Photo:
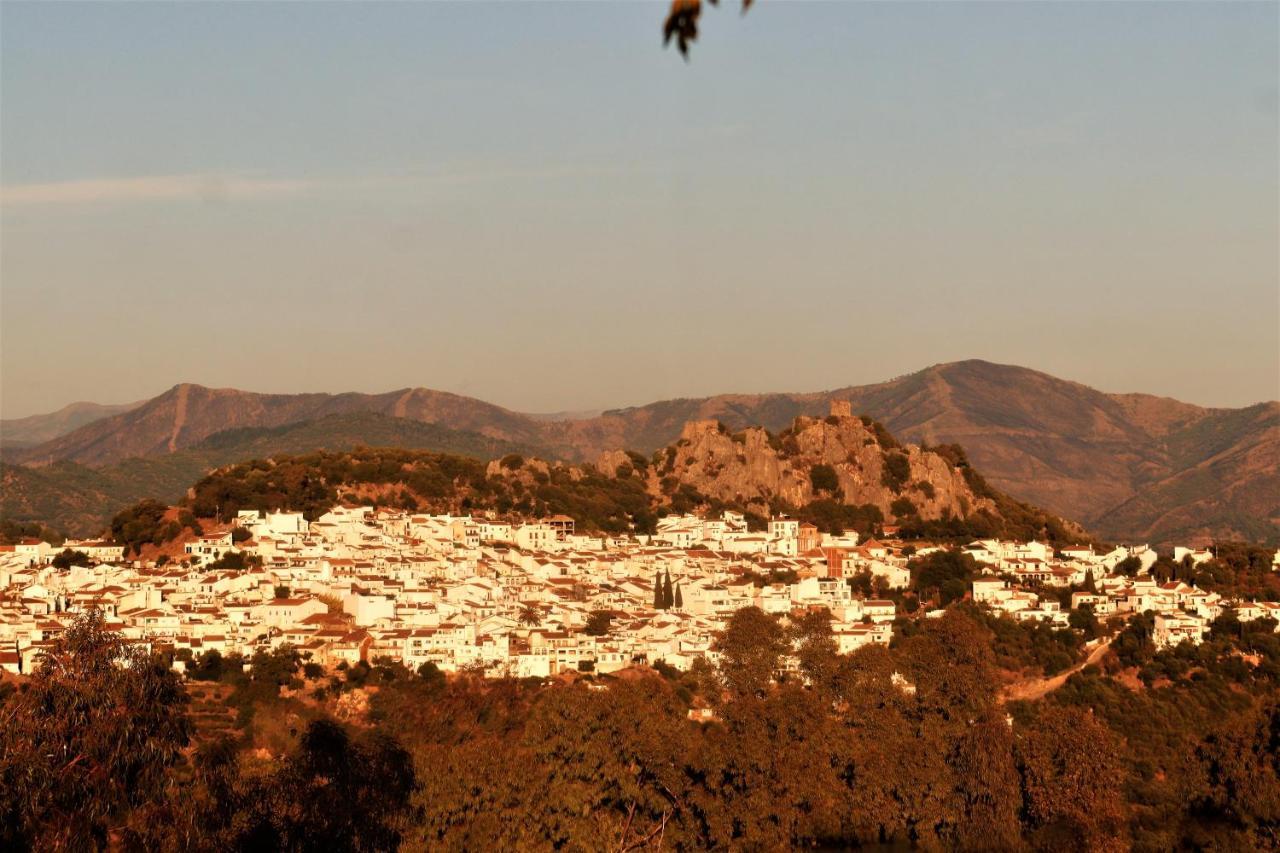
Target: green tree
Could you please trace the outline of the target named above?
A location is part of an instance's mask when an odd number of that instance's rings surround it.
[[[521,607],[518,618],[519,624],[530,627],[538,627],[541,623],[541,615],[537,608],[530,604],[526,604]]]
[[[112,538],[125,546],[125,554],[138,553],[144,545],[165,541],[165,516],[169,508],[158,500],[146,499],[122,511],[113,517],[110,526]]]
[[[1280,834],[1280,707],[1271,701],[1247,713],[1233,718],[1212,733],[1197,747],[1196,757],[1206,782],[1199,806],[1238,833],[1240,844],[1258,849],[1273,848]]]
[[[51,560],[52,567],[65,571],[73,566],[89,566],[95,563],[87,554],[78,550],[64,549]]]
[[[1137,575],[1142,567],[1142,562],[1137,556],[1129,556],[1119,562],[1116,566],[1114,571],[1118,574],[1129,577],[1133,577]]]
[[[958,795],[961,802],[961,816],[957,822],[955,844],[958,848],[968,850],[1018,850],[1021,846],[1020,814],[1022,801],[1018,772],[1014,757],[1014,739],[1012,731],[1001,713],[993,709],[988,711],[959,733],[947,761],[954,771]]]
[[[881,481],[884,486],[895,492],[900,492],[910,478],[910,460],[906,454],[896,450],[882,454],[882,470]]]
[[[218,650],[212,649],[203,653],[196,658],[187,666],[186,673],[191,680],[220,682],[224,673],[224,659]]]
[[[583,632],[591,636],[605,636],[609,633],[613,616],[612,612],[608,610],[594,610],[589,616]]]
[[[163,794],[169,769],[179,761],[192,729],[185,712],[186,696],[177,677],[164,661],[107,629],[101,612],[94,608],[77,619],[44,658],[26,686],[0,708],[0,807],[0,848],[102,849],[113,831],[124,824],[132,810],[157,802]]]
[[[911,588],[925,598],[935,598],[940,605],[944,606],[964,597],[971,587],[972,580],[983,571],[973,558],[958,551],[943,550],[912,558],[907,565],[912,577]]]
[[[918,510],[913,501],[906,497],[900,497],[892,502],[890,506],[890,510],[893,515],[898,518],[903,518],[917,514]]]
[[[996,681],[991,632],[963,611],[953,608],[946,611],[941,618],[925,620],[920,631],[900,643],[899,664],[905,676],[915,685],[917,701],[925,708],[953,720],[968,720],[976,717],[992,706],[995,700]]]
[[[783,630],[776,619],[754,606],[740,609],[730,618],[723,635],[717,642],[721,655],[720,672],[729,690],[737,696],[761,695],[767,691],[779,667],[779,658],[787,649],[786,638]]]
[[[1094,849],[1106,848],[1118,844],[1124,826],[1122,749],[1120,742],[1107,726],[1087,710],[1049,705],[1042,708],[1018,742],[1017,751],[1027,815],[1038,846],[1055,847],[1063,844]]]
[[[281,758],[268,772],[243,773],[230,740],[216,741],[201,748],[195,759],[196,783],[171,808],[175,818],[172,825],[147,828],[139,841],[143,848],[235,850],[339,851],[343,852],[396,850],[413,815],[412,797],[418,785],[411,755],[394,739],[378,732],[354,739],[340,723],[322,717],[310,722],[300,737],[297,749]]]

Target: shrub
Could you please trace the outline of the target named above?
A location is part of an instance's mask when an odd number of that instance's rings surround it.
[[[815,491],[835,492],[839,487],[838,474],[832,465],[822,464],[811,466],[809,475],[812,486]]]
[[[893,501],[889,508],[894,516],[899,518],[916,515],[918,511],[916,505],[908,498],[902,497]]]
[[[882,484],[896,492],[900,492],[910,476],[911,471],[909,458],[903,453],[894,451],[883,454],[882,461],[882,471],[881,480]]]

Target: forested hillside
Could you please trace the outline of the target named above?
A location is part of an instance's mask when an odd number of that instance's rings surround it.
[[[166,651],[127,646],[91,611],[59,641],[56,660],[15,687],[0,681],[0,847],[92,849],[108,838],[131,848],[153,850],[310,849],[319,838],[327,849],[841,849],[883,847],[973,850],[1272,849],[1277,829],[1280,643],[1269,622],[1245,627],[1224,615],[1204,645],[1155,653],[1143,618],[1123,629],[1103,658],[1039,701],[1004,702],[999,685],[1022,626],[1005,617],[994,633],[987,617],[955,604],[940,619],[899,619],[894,644],[837,655],[824,613],[783,621],[750,607],[736,613],[716,643],[720,662],[681,673],[658,661],[618,673],[521,681],[444,675],[427,663],[416,673],[386,659],[326,671],[288,646],[244,660],[210,652],[188,662],[192,680],[184,684],[170,669]],[[797,671],[782,668],[782,654],[795,655]]]

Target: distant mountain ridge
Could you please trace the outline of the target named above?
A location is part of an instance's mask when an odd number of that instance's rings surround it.
[[[35,415],[22,418],[0,420],[0,447],[25,447],[47,442],[87,424],[133,409],[148,402],[144,400],[124,404],[106,405],[89,402],[78,402],[72,403],[52,413]]]
[[[170,503],[179,499],[192,484],[214,468],[246,460],[307,453],[321,447],[334,451],[348,451],[360,446],[395,447],[487,459],[525,449],[474,433],[368,412],[353,412],[275,427],[241,427],[213,434],[196,445],[172,453],[128,459],[108,466],[92,467],[65,460],[36,468],[0,463],[0,517],[19,520],[41,520],[74,535],[97,534],[116,511],[143,498],[154,498]]]
[[[8,461],[37,466],[65,460],[93,466],[120,462],[127,458],[157,456],[194,446],[211,435],[239,427],[277,427],[337,415],[367,412],[439,425],[500,440],[536,442],[539,432],[531,419],[490,404],[452,394],[424,389],[407,389],[381,394],[261,394],[230,389],[213,389],[184,382],[136,408],[91,423],[37,446],[7,453]]]
[[[758,425],[777,432],[798,416],[824,416],[831,400],[850,400],[854,412],[872,416],[905,441],[930,444],[958,443],[996,489],[1083,523],[1106,537],[1163,542],[1211,537],[1280,541],[1280,404],[1271,401],[1240,409],[1212,409],[1144,394],[1110,394],[1026,368],[972,360],[938,365],[886,382],[813,393],[739,394],[662,401],[564,421],[520,413],[474,399],[427,389],[404,389],[384,394],[327,394],[271,395],[182,384],[134,409],[103,418],[33,447],[5,450],[6,461],[40,466],[64,459],[91,466],[115,465],[130,457],[156,457],[194,446],[213,434],[237,427],[279,427],[340,414],[370,412],[476,434],[552,458],[583,462],[609,450],[628,449],[649,453],[676,440],[687,421],[719,420],[732,430]]]

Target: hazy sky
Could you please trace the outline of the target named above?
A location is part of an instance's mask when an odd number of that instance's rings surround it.
[[[466,393],[529,412],[593,408],[728,391],[814,390],[885,379],[935,363],[973,357],[1026,365],[1112,391],[1147,391],[1218,406],[1280,397],[1280,183],[1277,162],[1278,3],[787,3],[762,0],[744,18],[731,6],[708,10],[690,64],[660,47],[658,3],[174,4],[0,4],[0,249],[0,412],[14,418],[84,399],[112,403],[151,396],[182,380],[263,391],[382,390],[418,385]]]

